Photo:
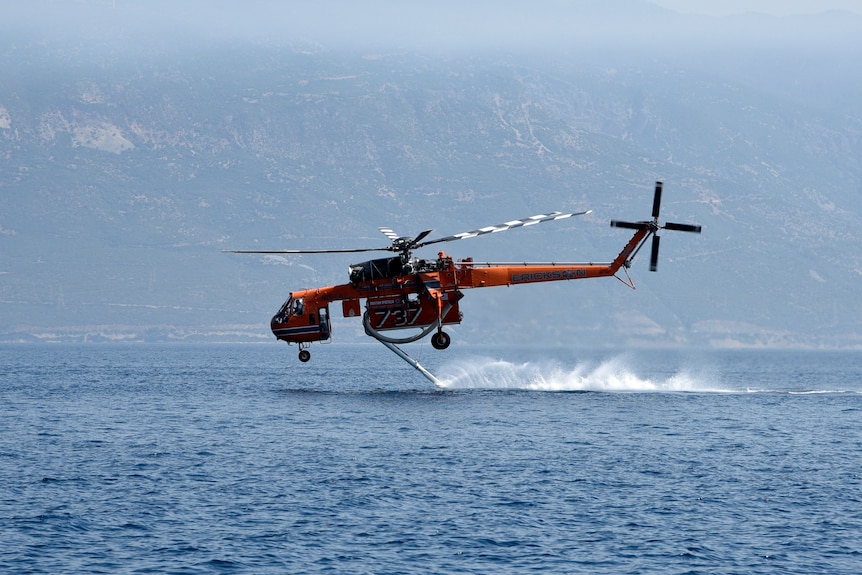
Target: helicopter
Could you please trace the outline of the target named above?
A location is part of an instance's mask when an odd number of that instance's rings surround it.
[[[610,263],[538,263],[474,262],[472,258],[455,260],[441,249],[433,260],[414,257],[413,252],[427,246],[476,237],[592,213],[592,210],[569,213],[555,211],[434,239],[426,239],[434,230],[424,230],[414,237],[401,236],[385,226],[378,229],[391,241],[388,246],[373,248],[256,250],[222,250],[227,253],[246,254],[330,254],[387,251],[395,255],[349,265],[349,283],[294,291],[271,319],[271,330],[277,339],[299,346],[299,361],[308,362],[312,356],[308,350],[312,343],[330,341],[332,334],[330,304],[340,300],[343,317],[362,317],[365,332],[391,349],[435,382],[432,376],[397,346],[417,341],[429,336],[434,349],[445,350],[452,340],[443,327],[460,323],[463,318],[458,305],[466,289],[605,277],[615,277],[634,290],[634,285],[627,271],[636,255],[651,236],[650,271],[656,271],[660,244],[659,230],[701,233],[701,225],[658,222],[663,185],[659,180],[655,185],[651,219],[640,221],[611,220],[612,227],[634,230],[633,234],[620,253]],[[412,330],[409,335],[397,338],[389,333]],[[621,269],[627,279],[616,276]]]

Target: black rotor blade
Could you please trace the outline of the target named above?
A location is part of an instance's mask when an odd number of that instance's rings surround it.
[[[419,233],[416,238],[413,239],[411,243],[414,245],[418,244],[420,242],[426,237],[433,231],[432,229],[428,229]]]
[[[251,254],[314,254],[337,253],[355,253],[375,251],[392,251],[391,247],[387,246],[382,248],[367,248],[345,249],[317,249],[305,250],[301,249],[287,250],[220,250],[224,253]]]
[[[650,271],[657,271],[658,256],[659,252],[660,237],[657,235],[653,235],[653,239],[651,249],[650,267]]]
[[[652,217],[656,220],[659,216],[663,184],[661,181],[657,181],[655,185],[654,201],[653,206],[652,213]]]
[[[646,222],[631,222],[625,221],[611,220],[610,225],[612,227],[616,227],[630,229],[635,229],[637,230],[647,228],[649,224]]]
[[[702,228],[700,225],[699,225],[672,223],[669,222],[664,224],[663,228],[669,230],[688,232],[700,233]]]

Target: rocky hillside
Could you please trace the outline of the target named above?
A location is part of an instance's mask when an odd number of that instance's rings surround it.
[[[432,226],[441,236],[550,210],[595,210],[591,216],[448,245],[452,255],[480,260],[610,260],[628,239],[607,220],[648,218],[653,180],[665,180],[664,219],[703,224],[703,235],[664,233],[659,274],[650,274],[642,255],[631,271],[639,290],[633,292],[613,280],[469,293],[455,341],[482,343],[492,331],[498,340],[603,345],[859,346],[862,311],[858,298],[862,269],[858,248],[862,243],[862,84],[856,72],[861,49],[853,44],[782,40],[724,46],[663,43],[613,46],[580,43],[537,49],[435,50],[367,44],[344,45],[231,36],[142,44],[140,33],[114,27],[102,36],[50,36],[40,29],[5,30],[0,44],[0,334],[4,340],[111,339],[268,339],[268,319],[291,289],[344,282],[351,257],[241,257],[220,253],[225,248],[370,247],[387,244],[376,228],[385,225],[407,235]],[[359,322],[340,321],[335,336],[343,341],[362,337]],[[842,29],[862,29],[859,20],[844,16]]]

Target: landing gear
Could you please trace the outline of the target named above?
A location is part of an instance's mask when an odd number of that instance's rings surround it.
[[[431,343],[434,348],[439,350],[443,350],[449,347],[451,340],[450,336],[446,332],[440,331],[431,336]]]
[[[311,357],[311,355],[309,351],[305,349],[303,349],[299,351],[298,357],[300,361],[304,363],[309,361]]]

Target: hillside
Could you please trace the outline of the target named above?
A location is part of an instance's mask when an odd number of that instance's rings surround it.
[[[709,40],[691,50],[673,42],[610,47],[596,43],[557,45],[545,50],[435,50],[223,37],[129,46],[136,33],[112,28],[108,36],[46,38],[31,30],[5,31],[0,60],[0,207],[0,340],[269,340],[268,320],[291,289],[345,282],[347,265],[362,257],[223,255],[221,249],[385,246],[378,225],[409,235],[429,227],[444,235],[551,210],[595,210],[591,216],[447,245],[447,252],[480,260],[611,260],[627,239],[625,232],[608,227],[608,220],[648,218],[653,181],[665,180],[663,219],[703,224],[703,235],[664,233],[659,273],[651,274],[642,255],[630,271],[639,289],[632,291],[612,280],[469,293],[455,343],[482,343],[493,333],[496,341],[573,345],[672,345],[846,347],[862,345],[862,306],[859,302],[862,234],[862,81],[857,75],[859,43],[816,43],[814,34],[785,46],[782,34],[762,45],[743,41],[717,52]],[[360,322],[338,321],[335,337],[343,342],[361,338]],[[859,19],[841,17],[842,30],[860,31]]]

